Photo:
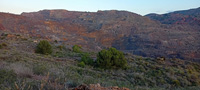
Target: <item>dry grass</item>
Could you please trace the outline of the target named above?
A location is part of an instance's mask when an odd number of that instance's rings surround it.
[[[28,67],[25,65],[21,63],[14,63],[10,65],[10,69],[14,70],[14,71],[18,76],[31,78],[33,75],[33,73],[32,68]]]
[[[200,85],[198,81],[200,79],[192,76],[194,73],[198,78],[200,75],[200,64],[194,64],[190,62],[183,62],[179,63],[180,60],[167,59],[160,64],[156,59],[150,58],[146,58],[129,55],[125,56],[127,57],[130,68],[126,70],[105,70],[89,66],[82,68],[77,66],[78,61],[81,57],[77,55],[69,55],[61,54],[62,58],[60,57],[55,57],[52,55],[47,55],[49,56],[37,54],[24,47],[32,44],[32,42],[26,41],[20,42],[22,41],[11,41],[6,49],[0,50],[0,69],[13,70],[17,75],[17,79],[15,82],[2,85],[0,87],[1,90],[12,89],[14,87],[18,90],[47,90],[51,89],[56,90],[65,90],[72,87],[75,87],[83,83],[88,84],[100,83],[101,85],[106,87],[113,86],[125,87],[129,88],[133,90],[137,89],[140,90],[161,90],[166,88],[169,89],[176,87],[174,89],[195,86],[192,90],[198,89],[199,85]],[[41,70],[40,68],[35,70],[45,74],[35,74],[33,68],[36,66],[44,66],[48,69]],[[171,82],[178,79],[180,86],[173,86],[175,85]],[[77,54],[70,51],[62,51],[62,53],[68,53]],[[59,51],[59,49],[54,47],[55,51]],[[189,68],[185,66],[190,65]],[[176,67],[180,65],[182,67]],[[33,48],[34,45],[30,47]]]

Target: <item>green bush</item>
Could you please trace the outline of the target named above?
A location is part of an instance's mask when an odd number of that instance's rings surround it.
[[[77,45],[75,45],[72,47],[73,51],[73,52],[80,53],[81,53],[81,49],[80,51],[81,47]]]
[[[87,65],[92,65],[90,66],[94,65],[94,62],[92,58],[90,58],[88,54],[83,54],[81,58],[81,62],[83,62]]]
[[[114,48],[109,48],[109,50],[103,50],[98,53],[97,58],[97,65],[98,67],[107,69],[116,68],[116,69],[121,68],[125,69],[127,66],[127,61],[124,56],[124,54],[120,51],[119,51]]]
[[[52,51],[52,46],[50,44],[47,40],[44,40],[40,41],[36,48],[35,52],[37,53],[44,54],[51,54],[53,50]]]
[[[84,68],[85,66],[85,64],[82,60],[79,64],[78,62],[78,66]]]

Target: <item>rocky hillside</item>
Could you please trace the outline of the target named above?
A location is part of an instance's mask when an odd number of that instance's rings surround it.
[[[158,14],[151,14],[145,15],[148,17],[154,20],[156,20],[164,24],[174,24],[185,25],[189,25],[187,24],[192,25],[200,25],[200,7],[196,9],[185,10],[172,12],[170,13],[160,15]]]
[[[119,11],[113,10],[109,11],[87,12],[79,12],[63,10],[42,10],[42,11],[27,13],[23,13],[20,15],[16,15],[5,13],[0,13],[0,28],[1,30],[30,35],[34,37],[39,37],[47,39],[51,41],[58,41],[67,45],[80,45],[94,51],[98,51],[102,49],[102,48],[111,47],[111,46],[123,51],[128,52],[138,55],[150,57],[155,57],[162,56],[172,58],[179,58],[183,59],[188,60],[200,61],[200,42],[198,39],[200,36],[200,30],[199,26],[185,25],[169,25],[161,24],[160,22],[152,20],[147,17],[143,16],[133,13],[125,11]]]
[[[97,53],[93,52],[88,52],[77,53],[73,51],[69,45],[60,44],[59,42],[50,42],[53,50],[52,54],[47,55],[35,53],[35,49],[40,41],[44,39],[40,38],[35,38],[30,35],[14,33],[5,32],[0,31],[0,90],[72,90],[123,90],[200,90],[200,64],[194,62],[177,59],[170,59],[162,57],[158,58],[147,58],[126,53],[124,55],[128,63],[128,67],[125,69],[102,69],[91,65],[87,65],[87,64],[83,67],[79,66],[79,62],[80,62],[84,53],[88,53],[89,57],[97,57]]]

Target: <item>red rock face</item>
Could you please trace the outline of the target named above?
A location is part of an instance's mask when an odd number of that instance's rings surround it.
[[[188,59],[188,54],[195,51],[196,49],[200,47],[200,40],[196,39],[200,37],[200,26],[196,25],[197,26],[187,25],[170,25],[160,24],[160,22],[155,21],[148,18],[149,17],[144,17],[134,13],[123,11],[109,11],[87,12],[78,12],[63,10],[43,10],[43,11],[28,13],[23,13],[20,15],[15,15],[3,13],[0,13],[0,24],[2,24],[5,30],[18,33],[23,33],[31,35],[35,37],[39,37],[47,39],[51,41],[57,40],[62,41],[67,44],[73,45],[76,44],[90,49],[94,51],[97,51],[103,48],[110,47],[111,46],[123,51],[127,51],[135,54],[144,56],[153,57],[162,56],[166,57],[175,58]],[[199,58],[193,57],[195,56],[190,55],[189,59],[193,60],[200,61]],[[187,18],[180,19],[187,22]],[[180,23],[179,21],[176,22]],[[196,52],[199,53],[199,51]]]

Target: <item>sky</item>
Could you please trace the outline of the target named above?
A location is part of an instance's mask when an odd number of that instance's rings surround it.
[[[0,0],[0,12],[5,12],[9,13],[20,14],[23,12],[33,12],[46,9],[65,9],[71,11],[84,11],[95,12],[99,10],[123,10],[133,12],[141,15],[145,15],[150,13],[154,13],[161,14],[170,12],[178,10],[185,10],[193,8],[197,8],[200,7],[200,0]]]

